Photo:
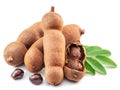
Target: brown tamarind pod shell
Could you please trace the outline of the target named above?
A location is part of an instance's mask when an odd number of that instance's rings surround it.
[[[68,44],[66,48],[66,56],[64,70],[64,74],[67,79],[71,81],[75,81],[75,82],[80,80],[84,77],[86,70],[84,64],[84,63],[86,59],[86,53],[85,48],[79,43],[81,42],[77,42],[69,44]],[[70,51],[70,49],[72,46],[72,45],[76,47],[79,47],[80,49],[81,57],[78,59],[80,63],[76,64],[77,63],[72,63],[73,65],[72,64],[70,68],[68,65],[70,57],[69,55]],[[73,69],[77,67],[78,68],[78,64],[82,65],[82,69],[78,70],[78,69]]]
[[[36,41],[34,42],[30,48],[32,47],[36,47],[38,49],[43,53],[44,53],[43,46],[43,37],[40,38]]]
[[[43,67],[43,53],[38,49],[34,47],[31,48],[27,51],[25,55],[24,60],[25,67],[26,67],[28,71],[35,73],[40,71]]]
[[[44,56],[45,72],[45,78],[48,83],[52,85],[58,85],[63,81],[64,75],[63,69],[65,62],[65,39],[61,31],[52,29],[50,30],[48,30],[44,32],[43,42],[44,48]]]
[[[28,28],[22,31],[18,37],[17,40],[18,41],[22,42],[26,47],[28,50],[30,47],[35,41],[44,36],[44,34],[41,24],[41,22],[37,22],[35,23]]]
[[[39,38],[36,42],[34,42],[30,48],[28,50],[25,55],[24,61],[25,67],[29,70],[27,71],[34,72],[32,73],[38,72],[43,68],[44,64],[44,60],[43,47],[43,38]]]
[[[43,14],[42,21],[42,26],[44,31],[52,29],[58,30],[62,30],[63,26],[63,20],[61,16],[62,15],[57,14],[59,13],[54,12],[54,7],[51,7],[51,11],[47,13],[44,15]]]
[[[73,24],[67,24],[69,25],[65,25],[63,28],[62,32],[64,36],[66,41],[66,45],[67,45],[73,42],[80,41],[80,38],[82,34],[84,34],[85,31],[78,26],[79,25]]]
[[[65,76],[68,80],[76,82],[82,79],[84,76],[86,72],[85,67],[83,71],[79,71],[74,69],[72,69],[66,66],[64,66],[64,72]]]
[[[7,63],[8,64],[12,66],[18,66],[22,64],[23,64],[24,60],[24,56],[27,51],[27,49],[24,44],[18,41],[14,41],[16,42],[10,42],[12,43],[8,44],[4,50],[4,59]]]

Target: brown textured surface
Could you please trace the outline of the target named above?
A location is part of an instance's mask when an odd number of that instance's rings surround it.
[[[74,24],[67,24],[69,25],[65,25],[63,28],[62,32],[65,38],[66,42],[66,55],[65,62],[64,71],[65,77],[69,80],[74,81],[78,81],[82,79],[82,78],[85,74],[85,69],[84,64],[86,57],[86,52],[80,41],[80,38],[83,33],[84,35],[84,30],[81,29],[78,25]],[[73,49],[76,51],[71,52],[71,48],[72,46],[77,47],[76,49]],[[78,50],[76,50],[79,46],[80,50],[79,48],[80,51],[78,53]],[[77,59],[79,62],[73,61]],[[80,67],[82,63],[82,68],[80,68]],[[74,60],[72,61],[70,63],[70,60]],[[72,57],[70,56],[72,53]]]
[[[63,68],[62,68],[59,66],[47,66],[49,67],[45,67],[45,78],[49,84],[54,85],[59,85],[62,81],[64,77]]]
[[[17,40],[21,42],[25,45],[27,49],[37,40],[41,37],[43,37],[44,34],[42,29],[41,22],[38,22],[34,24],[33,25],[26,29],[22,32],[20,34],[17,39]]]
[[[31,48],[34,47],[35,47],[41,51],[43,53],[44,53],[43,46],[43,37],[40,38],[32,44]]]
[[[65,25],[63,28],[62,32],[64,36],[66,41],[66,45],[68,45],[70,43],[80,41],[80,38],[81,36],[84,32],[85,31],[81,29],[78,25],[74,24],[67,24],[69,25]]]
[[[74,82],[81,80],[84,76],[86,71],[84,67],[83,71],[79,71],[74,69],[72,69],[66,66],[64,66],[64,73],[66,78],[71,81],[76,81]]]
[[[43,54],[38,48],[34,47],[32,48],[30,48],[25,55],[24,61],[25,65],[26,68],[31,72],[38,72],[42,69],[43,65]]]
[[[45,31],[46,30],[53,29],[62,30],[63,22],[62,17],[58,14],[54,12],[49,12],[45,14],[42,19],[42,25]]]
[[[43,39],[44,51],[44,55],[45,71],[45,77],[48,83],[55,85],[57,85],[61,83],[63,79],[64,75],[63,74],[63,68],[65,61],[65,40],[63,35],[61,31],[55,30],[49,30],[45,32],[44,35]],[[54,80],[53,78],[54,76]]]
[[[84,63],[86,59],[86,52],[83,46],[78,42],[73,42],[75,43],[69,44],[66,48],[66,56],[65,63],[66,63],[64,67],[64,71],[65,77],[69,80],[74,81],[78,81],[82,79],[82,78],[85,74],[85,70]],[[80,69],[81,70],[77,70],[74,68],[73,70],[73,67],[68,67],[67,65],[69,62],[69,54],[71,45],[75,45],[74,46],[80,47],[81,57],[79,59],[79,64],[80,62],[82,66],[82,70]],[[78,64],[77,63],[77,65],[78,65]],[[72,66],[73,66],[73,65],[72,64]],[[77,68],[78,68],[78,67],[77,66]],[[77,77],[74,77],[75,76]]]
[[[28,49],[24,46],[25,45],[20,42],[16,41],[17,42],[13,42],[9,44],[8,44],[4,50],[4,58],[6,62],[10,65],[15,66],[17,66],[23,63],[24,61],[24,56],[27,50]]]
[[[66,59],[70,58],[69,57],[70,49],[71,46],[75,46],[80,48],[81,58],[80,56],[79,60],[84,63],[86,59],[86,51],[82,44],[79,43],[81,42],[73,42],[75,43],[68,44],[66,48]],[[67,63],[67,60],[66,61]]]
[[[26,52],[24,60],[25,64],[25,67],[31,72],[38,72],[42,69],[44,65],[44,61],[43,48],[43,38],[39,38],[36,42],[34,42],[27,52]]]

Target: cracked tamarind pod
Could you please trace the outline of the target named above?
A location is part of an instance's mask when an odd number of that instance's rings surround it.
[[[76,43],[69,44],[66,48],[66,58],[65,62],[64,71],[65,77],[69,80],[74,81],[78,81],[83,78],[83,77],[85,74],[85,70],[84,63],[86,58],[85,53],[86,55],[85,50],[82,45],[78,42],[74,42]]]
[[[7,64],[11,65],[12,66],[16,66],[20,65],[24,63],[24,56],[27,51],[32,44],[38,39],[44,35],[42,34],[44,34],[41,26],[41,22],[38,22],[34,24],[30,26],[30,27],[26,29],[22,32],[21,32],[16,41],[13,42],[7,45],[4,50],[4,58]]]
[[[25,66],[28,70],[29,71],[33,73],[37,73],[38,72],[42,69],[44,65],[44,61],[43,48],[43,38],[38,39],[37,41],[32,44],[32,45],[28,50],[25,55],[24,62]]]
[[[64,73],[66,78],[71,81],[75,81],[75,82],[80,80],[84,77],[85,73],[85,68],[84,63],[86,59],[86,52],[84,48],[80,42],[80,38],[81,36],[84,32],[84,30],[80,29],[80,27],[74,24],[69,24],[71,25],[67,25],[63,27],[63,32],[62,30],[64,37],[65,35],[66,45],[66,55],[65,60]]]
[[[51,10],[53,12],[49,12],[43,16],[42,21],[42,23],[44,31],[43,43],[44,49],[44,56],[45,72],[45,78],[48,83],[52,85],[58,85],[63,81],[64,75],[63,68],[65,61],[65,39],[61,31],[63,26],[63,21],[60,15],[56,13]],[[52,8],[53,10],[53,7]]]

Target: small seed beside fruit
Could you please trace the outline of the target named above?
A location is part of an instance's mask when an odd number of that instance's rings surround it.
[[[21,79],[23,77],[24,73],[25,72],[21,69],[17,68],[18,69],[15,69],[11,75],[12,78],[16,80],[19,79]]]
[[[32,83],[35,85],[40,85],[42,83],[43,79],[41,75],[36,73],[32,75],[29,77],[29,79],[31,82]]]

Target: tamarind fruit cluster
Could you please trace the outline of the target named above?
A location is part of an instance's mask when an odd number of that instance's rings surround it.
[[[80,38],[83,33],[84,35],[84,30],[82,30],[79,26],[75,24],[71,24],[65,25],[63,24],[63,20],[61,16],[58,13],[54,12],[54,7],[51,7],[51,11],[43,15],[41,22],[38,22],[34,24],[25,30],[18,36],[17,40],[7,45],[5,49],[4,50],[4,58],[7,63],[8,64],[14,66],[18,66],[24,63],[25,66],[30,72],[35,73],[39,72],[43,68],[45,68],[45,74],[44,72],[45,79],[49,84],[54,85],[58,85],[63,81],[64,77],[71,81],[78,81],[83,78],[83,77],[85,74],[85,70],[84,63],[86,58],[86,54],[85,50],[80,41]]]
[[[24,58],[25,54],[32,44],[37,40],[44,35],[41,25],[41,22],[38,22],[32,25],[28,28],[26,29],[22,32],[21,33],[18,37],[16,41],[12,42],[5,47],[4,52],[4,58],[6,62],[10,65],[14,66],[18,66],[24,63]]]

